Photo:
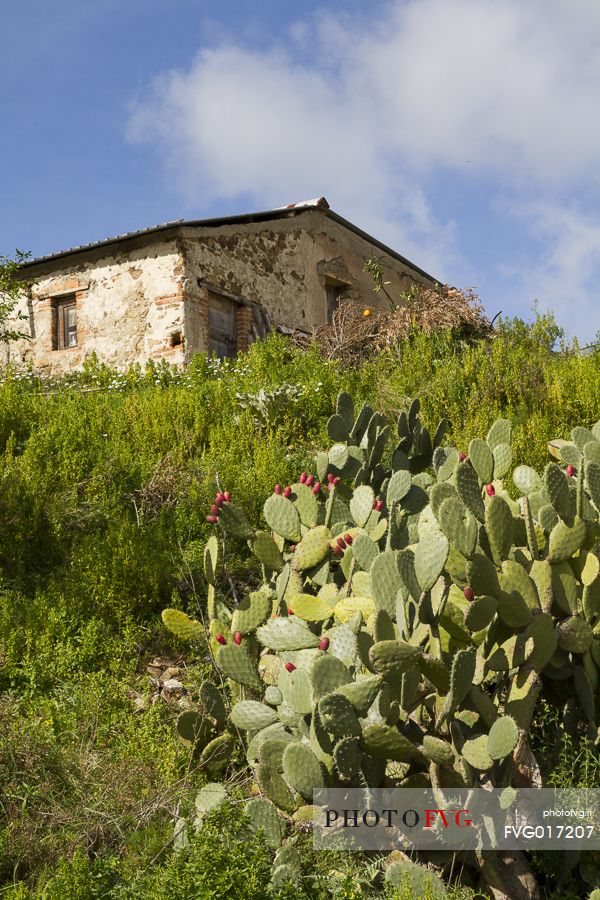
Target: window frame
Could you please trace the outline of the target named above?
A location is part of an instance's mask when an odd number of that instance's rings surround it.
[[[75,349],[79,346],[77,298],[76,293],[73,292],[68,294],[57,296],[52,299],[52,348],[54,351]],[[67,316],[70,310],[74,310],[74,325],[72,333],[67,322]],[[71,333],[74,334],[74,343],[69,343],[68,338]]]

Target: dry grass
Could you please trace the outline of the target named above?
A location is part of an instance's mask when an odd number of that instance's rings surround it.
[[[338,360],[348,365],[356,365],[374,353],[394,347],[414,330],[421,330],[427,334],[452,329],[458,337],[471,339],[491,335],[492,326],[476,293],[470,289],[460,290],[444,286],[438,288],[418,287],[405,295],[405,304],[389,311],[375,309],[371,307],[348,302],[342,304],[334,314],[332,323],[318,327],[308,338],[297,338],[298,343],[316,343],[324,357]]]

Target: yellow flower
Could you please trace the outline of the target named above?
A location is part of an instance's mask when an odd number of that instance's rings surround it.
[[[371,310],[368,308],[367,308],[363,310],[363,315],[365,318],[370,316],[371,314]]]

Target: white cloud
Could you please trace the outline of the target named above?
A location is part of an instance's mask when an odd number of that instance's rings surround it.
[[[516,267],[504,266],[504,272],[513,278],[520,287],[519,293],[530,300],[540,300],[540,308],[552,310],[569,335],[578,334],[583,344],[589,344],[600,329],[600,304],[598,300],[597,285],[600,278],[600,219],[584,213],[575,207],[544,201],[537,201],[514,205],[514,214],[525,221],[532,234],[536,234],[541,247],[532,264]]]
[[[395,0],[366,22],[325,11],[311,22],[301,22],[268,50],[251,50],[229,42],[203,49],[188,69],[161,74],[134,111],[130,136],[159,148],[174,179],[197,210],[218,200],[238,199],[245,208],[278,205],[325,193],[338,211],[356,221],[437,274],[469,272],[464,259],[473,258],[473,247],[457,247],[456,222],[436,212],[434,178],[477,177],[486,185],[480,202],[491,205],[497,193],[520,194],[520,211],[529,210],[523,221],[545,232],[549,243],[543,263],[556,268],[568,242],[559,223],[566,193],[599,191],[600,163],[600,56],[596,47],[600,24],[600,5],[594,0]],[[573,218],[566,255],[573,260],[572,268],[562,268],[583,304],[586,281],[580,274],[598,262],[594,227],[577,227]],[[529,280],[538,295],[553,286],[533,260]]]

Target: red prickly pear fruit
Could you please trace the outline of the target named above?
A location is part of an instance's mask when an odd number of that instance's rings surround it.
[[[300,483],[305,484],[308,478],[308,476],[306,472],[302,472],[300,476]]]
[[[336,487],[338,483],[339,485],[340,480],[341,480],[339,476],[336,476],[333,480],[332,484],[333,483]]]
[[[314,485],[312,491],[315,495],[319,493],[321,486],[320,482],[318,480]]]
[[[459,454],[459,461],[462,462],[466,460],[467,458],[467,454],[462,451],[460,451]]]
[[[333,482],[335,475],[334,477],[333,473],[328,473],[327,478],[328,482],[331,483]]]
[[[312,475],[308,475],[306,479],[305,484],[310,487],[314,484],[316,478]]]
[[[470,586],[466,586],[463,591],[463,596],[464,594],[465,599],[471,602],[473,601],[475,597],[475,593],[472,587]]]
[[[485,487],[486,492],[488,496],[493,497],[495,494],[495,489],[493,485],[494,484],[487,484]]]
[[[216,496],[214,501],[214,505],[215,505],[220,509],[224,502],[224,498],[221,496]]]
[[[352,536],[348,533],[347,533],[343,535],[344,542],[345,541],[348,546],[352,545],[353,541],[353,540]]]
[[[215,635],[215,639],[219,644],[224,645],[227,643],[226,638],[221,634],[219,633]]]
[[[322,637],[319,643],[319,647],[322,651],[326,651],[329,647],[330,642],[328,637]]]
[[[575,475],[575,468],[573,465],[569,464],[566,469],[566,472],[569,477],[571,477]]]
[[[220,503],[224,502],[225,498],[225,496],[223,492],[219,491],[216,495],[215,500],[216,502],[220,502]]]
[[[292,663],[291,662],[287,662],[286,664],[285,662],[285,668],[289,673],[293,672],[296,668],[296,666]]]
[[[206,516],[206,521],[210,523],[211,524],[215,524],[218,520],[216,515],[210,515]]]
[[[333,482],[329,482],[327,485],[327,489],[329,493],[330,492],[334,489],[334,485]]]
[[[284,497],[289,498],[292,492],[292,490],[290,486],[286,486],[284,489],[283,494]]]
[[[276,484],[274,488],[274,493],[278,495],[281,494],[282,490],[280,484]]]
[[[231,496],[230,492],[226,491],[223,493],[224,501],[229,503],[231,500]]]
[[[373,501],[373,509],[376,509],[377,507],[377,501],[375,498]]]
[[[337,544],[340,549],[344,550],[346,547],[346,543],[343,538],[338,538],[337,540]]]
[[[292,607],[288,607],[288,609],[287,611],[290,616],[294,614]]]
[[[234,642],[236,645],[240,645],[242,640],[242,637],[241,632],[237,631],[234,635]]]
[[[214,503],[211,507],[211,512],[216,515],[220,515],[220,506]]]
[[[296,551],[296,544],[291,544],[289,550],[290,548],[290,552],[292,552],[292,553]]]
[[[378,501],[377,501],[375,509],[379,512],[383,509],[383,502],[384,501],[380,500]]]
[[[338,557],[342,555],[343,554],[343,550],[341,547],[337,546],[333,549],[333,554]]]

